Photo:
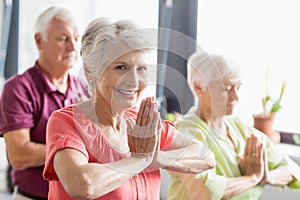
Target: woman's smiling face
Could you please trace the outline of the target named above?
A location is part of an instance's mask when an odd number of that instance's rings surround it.
[[[99,80],[97,84],[96,94],[101,98],[116,111],[116,110],[123,110],[131,107],[135,105],[147,83],[148,66],[145,62],[144,58],[146,52],[136,50],[125,54],[119,57],[110,64],[104,72]]]

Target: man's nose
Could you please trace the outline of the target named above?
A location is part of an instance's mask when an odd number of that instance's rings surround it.
[[[73,51],[77,49],[78,47],[78,41],[74,38],[72,39],[70,39],[67,45],[68,52],[69,51]]]

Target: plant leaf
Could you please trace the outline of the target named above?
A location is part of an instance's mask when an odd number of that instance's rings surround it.
[[[275,101],[272,106],[271,111],[271,112],[275,112],[274,113],[279,111],[282,107],[280,104],[280,100],[282,100],[280,99],[276,101]]]
[[[280,97],[279,95],[279,100],[281,100],[285,90],[285,86],[286,84],[284,81],[281,88]]]

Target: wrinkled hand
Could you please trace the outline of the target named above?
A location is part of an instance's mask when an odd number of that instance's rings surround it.
[[[239,161],[239,166],[242,173],[242,175],[255,175],[257,179],[257,183],[261,181],[264,175],[265,164],[264,157],[264,151],[262,143],[258,141],[257,137],[252,134],[251,136],[247,138],[246,143],[246,145],[244,151],[244,155]]]
[[[151,99],[150,97],[143,100],[142,101],[137,117],[136,122],[132,119],[128,119],[127,124],[128,130],[128,143],[132,156],[146,156],[152,158],[154,158],[158,152],[160,143],[160,138],[161,120],[158,113],[157,108],[157,103],[155,102],[153,96]]]

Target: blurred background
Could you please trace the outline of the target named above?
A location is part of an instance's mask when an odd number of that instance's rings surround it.
[[[286,81],[286,90],[282,100],[282,108],[275,118],[274,129],[295,135],[300,134],[300,124],[298,119],[300,96],[298,92],[300,81],[298,73],[300,64],[299,54],[300,50],[300,31],[298,27],[300,20],[300,6],[297,0],[253,0],[249,1],[231,0],[159,0],[155,1],[143,0],[17,0],[0,0],[0,85],[0,89],[5,80],[14,74],[21,73],[26,69],[33,65],[38,53],[34,41],[34,24],[37,17],[41,12],[50,6],[57,5],[67,7],[75,13],[78,21],[81,33],[92,19],[102,16],[117,19],[129,18],[145,28],[164,28],[168,31],[158,32],[158,46],[162,48],[158,50],[156,58],[159,67],[151,72],[151,80],[158,82],[149,88],[149,94],[156,96],[160,103],[162,117],[169,112],[177,112],[184,114],[193,103],[193,98],[185,82],[186,70],[186,60],[198,47],[205,51],[224,54],[234,59],[242,68],[242,86],[240,92],[240,101],[234,113],[247,123],[251,125],[253,121],[252,115],[262,112],[261,99],[267,92],[271,97],[278,98],[282,82]],[[4,139],[0,137],[0,189],[5,191],[5,171],[7,167]],[[283,149],[293,155],[296,159],[300,157],[299,148],[293,149],[296,145]],[[79,75],[81,67],[80,59],[77,65],[72,72]],[[180,43],[176,34],[183,35],[185,43]],[[174,52],[169,52],[164,49],[174,49]]]

